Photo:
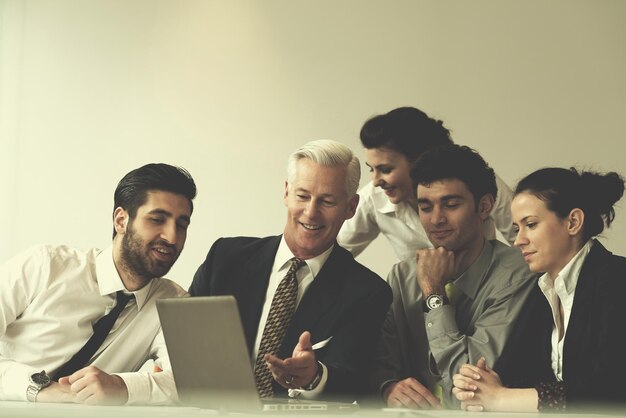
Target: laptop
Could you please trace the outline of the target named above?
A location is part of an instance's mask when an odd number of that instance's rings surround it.
[[[295,399],[260,399],[257,392],[253,372],[253,365],[247,349],[236,300],[233,296],[208,296],[157,300],[157,308],[180,401],[184,404],[204,408],[228,411],[259,412],[264,411],[274,412],[317,411],[353,411],[359,408],[357,404],[334,402],[311,401]]]

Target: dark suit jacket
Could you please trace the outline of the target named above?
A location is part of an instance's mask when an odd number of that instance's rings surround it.
[[[626,258],[614,255],[603,247],[598,241],[594,241],[593,246],[583,264],[576,287],[572,310],[564,341],[563,356],[563,379],[565,387],[568,409],[607,407],[626,407],[626,364],[623,353],[626,346],[626,307],[624,300],[626,293]],[[544,302],[543,310],[545,317],[538,325],[537,337],[543,343],[544,363],[543,367],[550,365],[552,320],[548,303],[537,286],[537,292]]]
[[[337,397],[345,399],[363,391],[378,339],[381,325],[392,299],[390,287],[380,277],[355,261],[349,252],[336,244],[326,262],[301,299],[284,338],[277,357],[290,358],[302,332],[311,331],[313,345],[332,336],[332,340],[323,348],[316,351],[316,358],[328,367],[328,378],[324,393],[324,398]],[[281,236],[262,238],[238,237],[218,239],[213,245],[205,261],[196,272],[189,291],[192,296],[213,295],[234,295],[237,300],[249,352],[252,353],[271,271]],[[285,389],[274,382],[275,394],[287,393]]]

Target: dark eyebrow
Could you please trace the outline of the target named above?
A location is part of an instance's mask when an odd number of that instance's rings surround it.
[[[163,209],[157,208],[148,212],[148,214],[162,215],[170,217],[173,215],[168,211],[167,211]]]
[[[155,215],[162,215],[167,217],[171,217],[174,215],[170,212],[160,208],[156,208],[148,212],[148,214]],[[187,215],[182,215],[177,218],[180,220],[187,221],[185,222],[190,223],[190,217]]]
[[[456,199],[465,200],[465,197],[461,195],[457,195],[453,194],[451,195],[446,195],[442,197],[441,198],[440,200],[444,202]]]
[[[368,166],[370,168],[377,168],[384,167],[388,167],[391,165],[388,163],[383,163],[375,165],[372,167],[369,163],[365,162],[366,166]]]
[[[439,199],[440,201],[445,203],[446,202],[450,200],[458,199],[465,200],[465,199],[466,198],[461,195],[457,195],[454,194],[450,195],[445,195]],[[417,201],[418,204],[432,204],[431,200],[423,198],[418,198]]]

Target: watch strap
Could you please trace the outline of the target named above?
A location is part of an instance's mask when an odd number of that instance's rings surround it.
[[[27,401],[32,402],[36,402],[37,395],[42,389],[50,385],[51,379],[46,373],[44,369],[41,372],[31,375],[29,379],[29,385],[26,390],[26,395]]]
[[[317,364],[317,371],[315,376],[311,383],[306,386],[303,387],[303,389],[309,391],[315,389],[322,379],[323,369],[320,363],[318,361]]]

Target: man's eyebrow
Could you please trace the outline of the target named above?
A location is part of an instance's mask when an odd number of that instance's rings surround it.
[[[445,195],[443,196],[439,199],[438,200],[442,202],[446,202],[450,200],[459,199],[463,200],[466,198],[465,197],[461,195],[452,194],[450,195]],[[422,198],[418,198],[417,200],[418,204],[432,204],[432,202],[430,199]]]
[[[167,211],[164,209],[159,208],[155,208],[148,212],[148,214],[155,214],[164,215],[169,217],[173,216],[171,212]]]
[[[465,198],[464,196],[456,194],[452,194],[441,197],[440,201],[446,201],[450,200],[459,199],[464,200]]]
[[[294,190],[296,194],[297,193],[299,192],[304,193],[311,195],[313,194],[308,190],[302,187],[299,187]],[[336,198],[336,196],[332,194],[328,193],[324,194],[322,194],[315,197],[319,198]]]
[[[173,215],[172,213],[164,209],[160,208],[156,208],[148,212],[148,214],[157,215],[162,215],[168,217],[172,217]],[[190,216],[186,215],[182,215],[177,218],[180,220],[186,221],[186,222],[190,223]]]

